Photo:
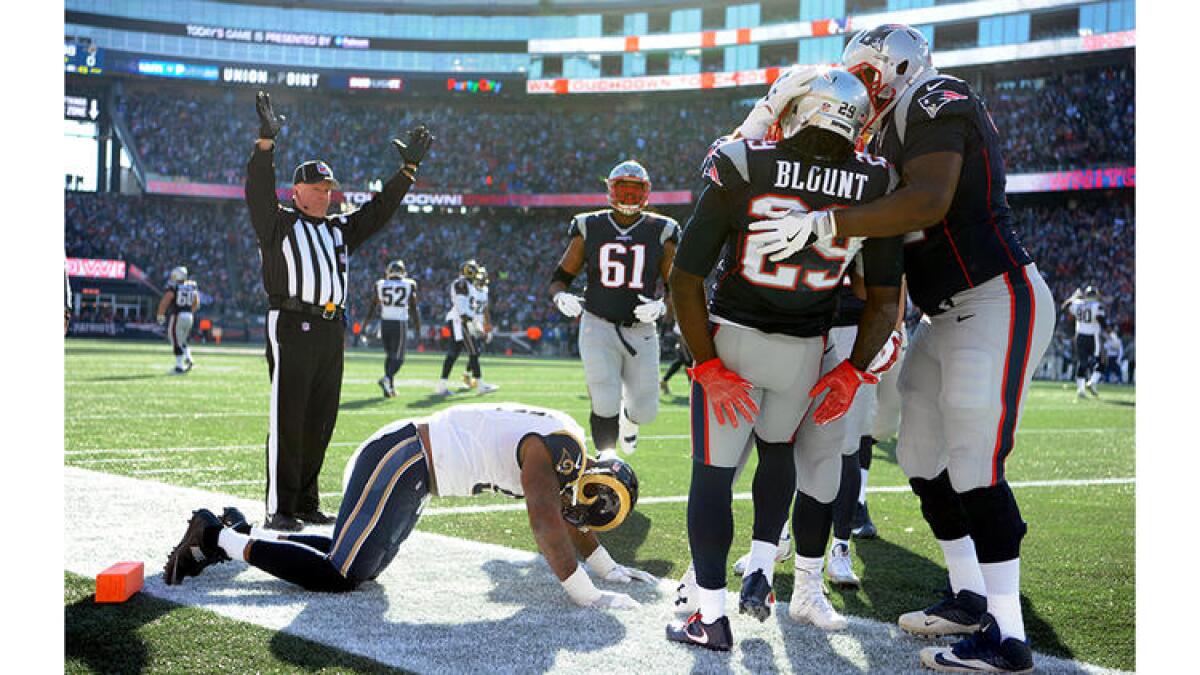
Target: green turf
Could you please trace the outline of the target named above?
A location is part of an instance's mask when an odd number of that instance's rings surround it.
[[[94,602],[95,580],[69,573],[65,573],[65,673],[287,673],[302,672],[325,673],[403,673],[369,659],[355,656],[297,637],[225,618],[210,611],[183,606],[140,593],[123,604],[98,604]]]
[[[166,374],[174,361],[165,345],[69,340],[66,352],[65,439],[68,465],[258,499],[262,497],[269,386],[261,347],[217,352],[197,351],[197,368],[185,377]],[[1135,666],[1134,487],[1127,484],[1017,489],[1017,496],[1030,529],[1023,548],[1022,582],[1028,631],[1038,651],[1128,670]],[[1075,402],[1074,387],[1037,382],[1030,392],[1017,446],[1006,467],[1011,482],[1134,477],[1134,389],[1102,386],[1102,399]],[[855,614],[892,622],[899,613],[927,604],[944,580],[941,557],[910,493],[884,493],[871,496],[871,510],[883,538],[857,544],[858,568],[867,586],[861,593],[834,596],[835,604]],[[411,354],[396,379],[398,398],[383,399],[375,382],[382,373],[381,352],[348,352],[338,423],[322,474],[323,508],[336,511],[343,464],[356,445],[381,426],[396,419],[425,415],[453,403],[479,400],[472,396],[436,397],[430,393],[440,371],[441,355]],[[490,400],[510,400],[567,410],[586,428],[589,406],[579,362],[484,356],[484,375],[503,388]],[[633,458],[643,497],[686,495],[689,478],[686,397],[663,397],[657,421],[642,428],[638,454]],[[683,502],[642,505],[628,524],[604,538],[618,559],[633,558],[655,574],[678,575],[688,561]],[[424,517],[419,529],[534,550],[523,512]],[[907,485],[894,457],[894,443],[877,446],[871,474],[871,486]],[[748,544],[751,507],[747,500],[735,502],[739,542]],[[499,495],[433,501],[432,507],[511,502]],[[791,574],[780,567],[778,593],[790,593]],[[677,393],[686,390],[681,374],[672,382]],[[749,491],[748,477],[735,489]]]

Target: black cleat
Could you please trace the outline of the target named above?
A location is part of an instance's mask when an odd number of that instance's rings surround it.
[[[761,622],[766,620],[771,614],[771,606],[776,602],[771,586],[762,570],[755,570],[754,572],[744,577],[739,602],[739,612],[743,614],[749,614]]]
[[[878,537],[877,529],[870,517],[868,506],[864,503],[857,503],[854,515],[852,521],[852,534],[855,538],[862,539],[873,539]]]
[[[337,518],[322,513],[318,508],[313,510],[295,514],[297,519],[298,518],[305,523],[315,525],[329,525],[334,523]]]
[[[1012,637],[1003,639],[993,617],[985,613],[980,622],[980,630],[951,646],[927,647],[920,652],[922,664],[931,670],[946,672],[981,672],[1030,673],[1033,669],[1032,651],[1027,643]]]
[[[188,523],[188,527],[183,538],[170,554],[164,568],[164,582],[168,585],[179,585],[185,577],[198,576],[207,566],[231,560],[220,548],[209,548],[204,546],[204,532],[210,528],[222,528],[221,521],[210,511],[206,509],[194,511]]]
[[[681,623],[670,623],[666,629],[666,636],[668,640],[697,646],[716,651],[730,651],[732,647],[732,636],[728,616],[723,616],[711,623],[704,623],[699,612],[695,612],[687,620]]]
[[[232,529],[242,534],[248,534],[250,526],[244,514],[238,509],[232,506],[228,506],[223,509],[220,519],[222,525]]]
[[[304,523],[295,517],[284,513],[269,514],[262,527],[273,530],[288,532],[297,532],[303,529]]]
[[[901,615],[897,624],[905,631],[919,636],[939,636],[955,634],[969,634],[978,630],[980,621],[987,609],[986,597],[970,591],[963,590],[955,594],[947,594],[943,600],[923,610],[918,610]]]

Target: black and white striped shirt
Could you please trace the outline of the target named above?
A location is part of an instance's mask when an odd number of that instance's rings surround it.
[[[383,191],[361,208],[351,213],[316,219],[304,214],[292,205],[283,206],[277,200],[273,151],[259,150],[256,146],[249,163],[245,193],[257,239],[262,263],[263,283],[272,309],[288,298],[315,305],[333,304],[343,309],[348,295],[348,258],[364,241],[384,227],[401,203],[413,181],[399,170],[385,185]]]

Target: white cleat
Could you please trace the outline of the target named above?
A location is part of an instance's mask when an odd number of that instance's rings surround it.
[[[846,544],[837,544],[830,551],[828,564],[826,570],[826,575],[829,581],[833,586],[841,588],[857,588],[861,587],[861,582],[853,570],[850,552]]]
[[[793,555],[793,547],[790,533],[785,527],[785,532],[778,542],[778,546],[775,558],[776,563],[782,562],[787,560]],[[744,576],[749,560],[750,554],[746,553],[736,561],[733,566],[733,570],[736,575]]]
[[[488,394],[497,391],[500,387],[497,385],[480,381],[478,385],[477,395],[483,395]]]
[[[798,579],[794,587],[788,611],[789,617],[800,623],[811,624],[821,629],[829,631],[845,629],[848,625],[847,619],[833,608],[825,594],[820,576]]]
[[[434,387],[434,394],[441,396],[450,396],[452,393],[443,381]]]

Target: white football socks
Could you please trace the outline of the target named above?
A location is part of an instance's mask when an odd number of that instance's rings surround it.
[[[244,560],[244,552],[247,545],[250,541],[251,537],[240,534],[231,528],[225,527],[220,531],[218,542],[219,547],[231,558],[235,560]]]
[[[1086,383],[1085,379],[1081,377],[1076,377],[1077,387],[1077,393],[1081,394],[1085,393],[1085,387]]]
[[[777,543],[770,543],[752,539],[750,551],[750,557],[743,576],[748,576],[757,570],[762,570],[769,584],[773,584],[773,576],[775,565],[775,559],[778,549]]]
[[[184,359],[183,354],[176,356],[176,369],[182,369],[184,364]]]
[[[1003,638],[1015,638],[1022,641],[1026,640],[1019,594],[1020,580],[1020,560],[1019,558],[996,563],[981,563],[980,568],[987,587],[987,602],[988,612],[994,617]]]
[[[708,589],[703,587],[697,586],[698,600],[698,605],[701,616],[701,620],[705,623],[711,624],[725,615],[726,588],[714,589]]]
[[[1088,386],[1094,387],[1098,384],[1101,378],[1101,374],[1099,370],[1094,370],[1088,382]]]
[[[795,558],[794,569],[795,567],[795,585],[799,585],[803,580],[815,578],[819,580],[823,571],[824,557],[810,558],[797,554]]]
[[[866,496],[868,481],[868,477],[869,471],[864,468],[860,468],[860,473],[861,479],[860,484],[860,488],[857,501],[861,504],[866,504]]]
[[[950,578],[951,590],[956,593],[963,590],[968,590],[983,596],[987,594],[986,585],[981,572],[973,540],[969,535],[955,540],[946,541],[937,540],[942,549]]]
[[[274,530],[264,529],[258,526],[251,526],[249,537],[252,539],[279,540],[283,534]]]

